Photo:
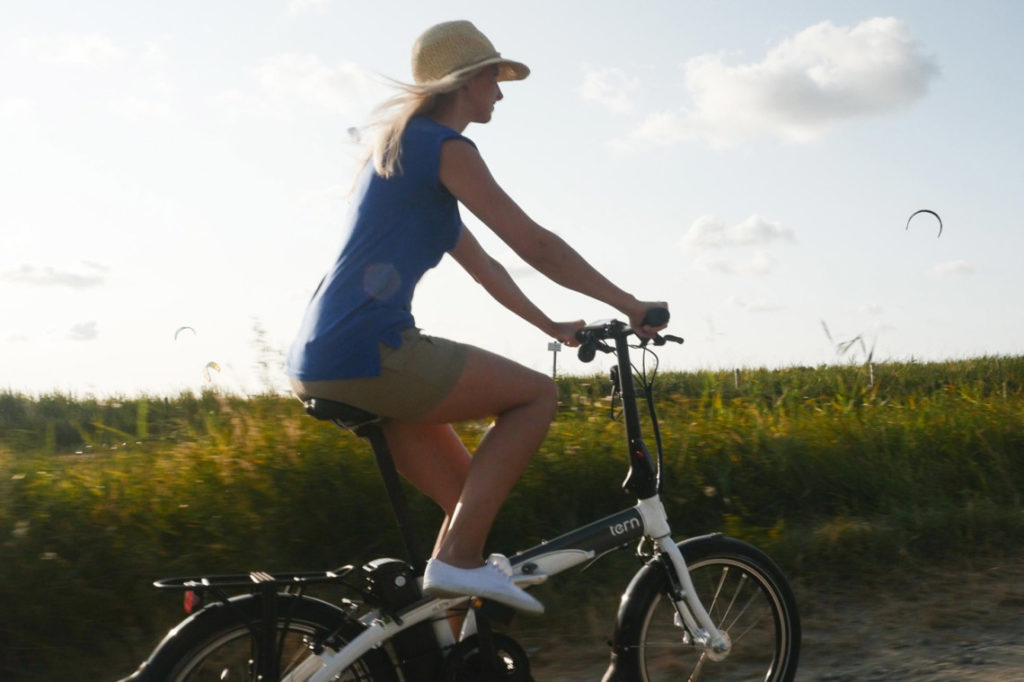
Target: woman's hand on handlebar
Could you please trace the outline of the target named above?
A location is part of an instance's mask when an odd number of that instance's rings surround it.
[[[660,308],[668,311],[668,304],[665,302],[643,301],[636,301],[636,304],[621,311],[628,316],[630,325],[638,337],[645,339],[653,338],[655,334],[663,329],[667,326],[667,315],[666,322],[658,325],[643,324],[645,316],[653,309]]]
[[[580,345],[579,341],[576,337],[576,333],[585,326],[585,320],[577,320],[569,322],[553,322],[548,332],[555,339],[565,345],[571,347],[575,347]]]

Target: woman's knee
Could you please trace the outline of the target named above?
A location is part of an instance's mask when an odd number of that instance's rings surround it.
[[[523,367],[522,370],[526,377],[525,383],[530,387],[523,392],[521,404],[510,406],[510,410],[524,405],[528,405],[553,417],[557,410],[558,398],[558,387],[552,378],[542,373]]]
[[[496,417],[519,408],[530,407],[536,413],[545,411],[553,417],[557,407],[557,389],[553,380],[544,374],[487,351],[469,347],[466,363],[460,380],[444,400],[423,420],[451,422],[477,418]]]

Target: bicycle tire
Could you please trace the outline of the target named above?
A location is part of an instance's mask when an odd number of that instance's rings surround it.
[[[699,597],[715,623],[731,639],[732,649],[724,659],[717,662],[695,645],[683,627],[672,602],[669,572],[661,559],[653,560],[637,573],[627,590],[619,612],[611,665],[604,679],[626,682],[656,682],[685,679],[775,682],[792,682],[799,660],[801,634],[799,614],[791,588],[776,564],[764,553],[747,543],[713,534],[679,543]]]
[[[245,595],[204,608],[173,629],[131,680],[158,680],[162,682],[204,682],[215,680],[256,680],[254,661],[259,644],[258,632],[262,619],[262,598],[254,595]],[[336,607],[315,598],[278,594],[276,628],[281,646],[280,675],[294,673],[303,661],[310,662],[314,655],[308,643],[318,642],[333,634],[330,649],[342,645],[362,631],[363,626]],[[395,682],[399,679],[392,661],[382,649],[372,649],[333,680],[347,682]]]

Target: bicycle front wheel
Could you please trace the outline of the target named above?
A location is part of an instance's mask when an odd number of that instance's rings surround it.
[[[261,679],[258,661],[262,660],[262,603],[260,598],[247,596],[209,607],[173,630],[142,669],[142,679],[175,682],[252,681]],[[361,630],[361,626],[334,607],[319,600],[288,595],[278,595],[275,643],[277,649],[276,678],[300,682],[308,679],[323,666],[313,650],[320,644],[332,649],[341,647]],[[390,658],[382,650],[372,650],[334,679],[340,681],[397,682],[398,678]]]
[[[752,546],[734,539],[718,536],[708,536],[680,543],[697,595],[717,627],[731,640],[732,649],[720,661],[694,643],[692,633],[687,632],[673,602],[669,572],[661,561],[653,561],[634,577],[620,611],[611,678],[645,682],[676,680],[786,682],[793,680],[798,662],[801,635],[798,611],[791,589],[781,572],[770,558]]]

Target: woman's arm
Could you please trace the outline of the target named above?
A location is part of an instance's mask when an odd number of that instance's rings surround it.
[[[554,322],[530,300],[515,283],[502,265],[487,254],[471,232],[463,225],[459,241],[451,253],[457,262],[500,303],[553,338],[567,345],[576,346],[575,332],[585,324],[582,320],[571,322]]]
[[[641,301],[615,285],[594,268],[563,240],[531,219],[496,182],[475,147],[462,140],[451,140],[443,143],[440,167],[440,180],[450,192],[528,263],[556,283],[606,303],[627,315],[633,327],[638,331],[653,333],[657,328],[641,329],[640,321],[651,307],[667,307],[666,303]]]

